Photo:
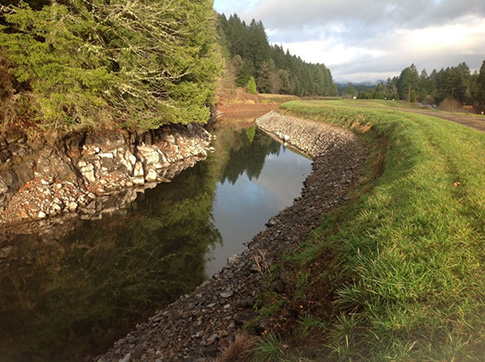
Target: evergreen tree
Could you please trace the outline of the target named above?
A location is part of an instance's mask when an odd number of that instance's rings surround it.
[[[448,98],[453,99],[461,103],[472,103],[476,107],[479,103],[480,85],[479,78],[481,74],[485,73],[485,64],[482,65],[481,73],[470,74],[470,69],[466,63],[462,62],[458,66],[441,69],[438,73],[435,68],[429,76],[424,68],[419,76],[417,70],[414,64],[404,69],[401,73],[399,78],[396,77],[387,79],[387,85],[380,84],[373,90],[359,93],[359,98],[363,99],[376,98],[378,99],[382,97],[382,92],[385,88],[385,98],[390,99],[394,99],[400,97],[411,102],[420,101],[429,104],[439,103]],[[400,91],[397,96],[396,91]]]
[[[353,83],[349,83],[346,91],[346,96],[350,98],[353,98],[355,95],[355,89],[352,84]]]
[[[385,83],[380,82],[375,89],[375,97],[378,99],[385,99],[386,97],[386,86],[383,84]]]
[[[447,98],[453,98],[457,100],[462,103],[465,102],[465,97],[468,86],[469,68],[467,72],[462,65],[457,67],[449,67],[440,71],[436,76],[436,101],[439,102]]]
[[[397,83],[397,90],[400,98],[406,100],[410,101],[410,94],[412,89],[416,90],[419,84],[419,75],[415,65],[413,63],[411,66],[404,69],[401,73]]]
[[[10,65],[10,71],[15,77],[20,89],[30,89],[22,96],[28,98],[30,117],[49,127],[68,127],[79,124],[84,125],[104,121],[141,129],[155,128],[165,123],[205,122],[209,117],[208,104],[211,100],[218,71],[215,55],[215,31],[211,1],[165,0],[128,2],[120,0],[103,1],[61,0],[35,11],[26,4],[0,8],[7,25],[0,29],[0,42],[3,46],[3,52]]]
[[[485,59],[482,63],[477,79],[477,100],[481,107],[481,109],[485,108]]]
[[[256,80],[258,91],[262,93],[270,93],[272,88],[271,81],[271,76],[274,72],[274,62],[271,60],[262,63],[259,69],[256,73]]]
[[[412,103],[416,103],[417,98],[416,91],[413,89],[411,89],[410,93],[410,97],[409,101]]]
[[[478,104],[479,88],[478,83],[479,73],[476,69],[473,74],[470,77],[469,87],[468,91],[470,99],[470,102],[475,106],[479,105]]]
[[[426,97],[432,94],[432,87],[431,80],[427,73],[426,69],[423,69],[420,75],[420,77],[418,87],[418,100],[423,101],[427,98]]]
[[[294,56],[280,46],[270,46],[262,22],[253,19],[248,25],[235,14],[228,18],[224,15],[219,15],[218,31],[224,35],[220,37],[220,45],[223,49],[222,53],[227,54],[226,61],[232,63],[236,71],[236,85],[242,87],[246,86],[251,76],[255,78],[259,91],[264,93],[273,92],[300,95],[336,95],[336,87],[332,79],[331,72],[322,64],[309,64]]]
[[[270,59],[270,48],[264,27],[261,21],[257,22],[253,19],[250,24],[247,30],[248,54],[249,60],[250,58],[255,67],[255,71],[259,72],[264,63],[267,63]]]

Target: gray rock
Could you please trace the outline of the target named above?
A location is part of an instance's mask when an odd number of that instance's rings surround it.
[[[230,256],[227,259],[227,266],[230,267],[234,265],[241,257],[241,255],[237,254]]]
[[[228,291],[220,293],[220,295],[221,297],[226,299],[231,297],[232,295],[233,297],[233,292],[231,291]]]
[[[131,360],[131,353],[127,353],[129,354],[126,354],[123,358],[118,361],[120,362],[130,362]]]

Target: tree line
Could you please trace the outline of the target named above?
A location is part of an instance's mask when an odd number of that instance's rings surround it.
[[[208,105],[211,101],[220,67],[216,55],[216,30],[211,0],[143,0],[135,1],[113,0],[56,0],[10,1],[0,0],[0,123],[27,127],[37,125],[48,128],[68,128],[103,123],[146,130],[168,123],[204,122],[209,118]]]
[[[479,71],[471,72],[469,66],[464,62],[452,67],[448,67],[439,71],[434,69],[429,76],[425,68],[419,73],[414,64],[402,70],[399,77],[388,78],[387,83],[381,82],[373,89],[365,91],[359,92],[358,98],[363,99],[399,99],[411,102],[417,101],[429,104],[438,104],[447,99],[452,99],[463,104],[473,105],[477,109],[483,109],[485,102],[485,59]]]
[[[213,103],[217,78],[224,67],[223,77],[229,84],[245,87],[251,92],[286,94],[301,96],[331,96],[339,94],[331,73],[324,64],[311,64],[292,54],[281,46],[269,44],[262,21],[253,20],[248,24],[235,14],[228,17],[214,13],[211,0],[142,0],[134,1],[112,0],[0,0],[0,126],[14,126],[22,128],[72,129],[103,124],[120,127],[148,130],[169,123],[205,122],[210,116],[209,105]],[[456,66],[427,74],[426,69],[419,73],[414,64],[403,70],[399,77],[390,78],[373,89],[359,93],[359,98],[381,98],[438,103],[447,98],[484,107],[485,99],[485,62],[480,71],[472,74],[465,62]]]
[[[225,72],[227,76],[232,77],[232,81],[239,87],[247,87],[249,82],[255,81],[257,91],[261,93],[286,94],[301,96],[325,96],[337,94],[337,88],[333,81],[330,70],[323,64],[313,64],[304,62],[300,57],[290,54],[288,50],[284,50],[282,46],[269,44],[265,29],[261,21],[252,20],[249,24],[239,18],[237,14],[230,15],[229,19],[223,14],[218,16],[218,32],[220,45],[226,62]]]

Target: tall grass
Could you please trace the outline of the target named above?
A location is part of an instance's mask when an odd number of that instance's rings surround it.
[[[332,250],[334,270],[313,275],[307,283],[317,284],[314,279],[333,277],[330,282],[336,296],[332,315],[329,319],[322,343],[326,345],[329,358],[348,360],[397,361],[484,361],[485,355],[485,134],[437,118],[401,112],[390,102],[366,102],[356,107],[349,102],[327,101],[297,101],[284,104],[283,108],[292,113],[357,129],[370,129],[366,137],[370,147],[384,147],[385,157],[380,174],[373,177],[351,205],[324,217],[322,224],[308,243],[309,249],[291,257],[306,276],[309,265],[314,265],[326,250]],[[295,295],[301,295],[304,286],[295,285]]]

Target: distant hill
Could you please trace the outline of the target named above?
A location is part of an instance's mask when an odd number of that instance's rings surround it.
[[[374,82],[369,81],[356,83],[353,82],[336,82],[337,87],[339,96],[340,95],[344,95],[346,92],[349,83],[352,83],[353,87],[358,91],[366,91],[370,89],[374,89],[379,82],[386,82],[384,81],[379,80]]]

